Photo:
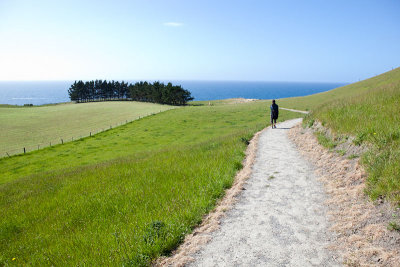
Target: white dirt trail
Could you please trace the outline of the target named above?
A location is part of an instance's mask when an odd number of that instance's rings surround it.
[[[281,110],[285,110],[304,114],[309,114],[309,111],[305,111],[293,109],[286,108],[280,107]]]
[[[193,255],[194,259],[188,266],[339,266],[339,259],[326,248],[333,237],[328,230],[327,210],[324,205],[325,197],[323,187],[316,179],[312,167],[298,152],[295,146],[287,137],[288,129],[301,122],[301,119],[295,119],[278,124],[278,128],[274,129],[269,128],[260,135],[257,153],[252,173],[238,197],[237,202],[221,221],[220,228],[211,233],[211,240]]]

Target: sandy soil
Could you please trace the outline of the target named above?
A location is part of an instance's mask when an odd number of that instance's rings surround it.
[[[210,241],[192,256],[194,260],[188,266],[336,266],[340,262],[335,255],[326,248],[334,237],[328,232],[329,225],[326,214],[325,202],[322,186],[317,180],[311,167],[298,152],[295,146],[287,137],[287,131],[300,122],[300,118],[278,124],[278,129],[269,128],[260,134],[258,144],[258,149],[252,173],[237,198],[237,203],[225,215],[221,220],[219,229],[210,234]]]

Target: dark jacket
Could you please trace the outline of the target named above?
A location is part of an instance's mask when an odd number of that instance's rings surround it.
[[[277,104],[273,104],[270,106],[271,112],[271,116],[272,118],[276,118],[277,120],[279,113],[279,108]]]

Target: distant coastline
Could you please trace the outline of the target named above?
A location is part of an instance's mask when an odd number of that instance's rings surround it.
[[[181,81],[177,80],[171,82],[181,85],[185,89],[190,91],[195,101],[224,99],[231,98],[262,99],[282,98],[308,95],[322,92],[346,85],[346,83],[330,83],[308,82],[274,82],[252,81],[191,81],[187,80]],[[0,104],[17,105],[31,104],[35,105],[54,104],[58,103],[69,102],[68,89],[71,85],[71,81],[0,81]],[[127,80],[127,82],[134,82],[134,80]]]

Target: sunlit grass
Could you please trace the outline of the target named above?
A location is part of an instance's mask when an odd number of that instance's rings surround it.
[[[334,149],[337,145],[337,143],[333,140],[325,135],[324,133],[320,132],[316,132],[316,135],[319,143],[325,147],[329,149]]]
[[[36,175],[18,179],[1,187],[1,204],[2,209],[1,230],[1,246],[2,256],[0,262],[8,262],[7,256],[11,255],[21,263],[27,263],[35,265],[47,264],[63,265],[78,264],[101,265],[115,263],[146,263],[151,259],[174,248],[189,230],[201,220],[203,214],[212,208],[216,200],[231,183],[235,172],[235,162],[241,162],[245,145],[237,141],[238,136],[229,136],[223,141],[217,140],[193,146],[126,157],[122,159],[87,167]],[[163,226],[160,230],[150,228],[153,222],[162,222]]]
[[[328,102],[335,101],[342,101],[346,102],[348,98],[359,95],[362,95],[368,92],[368,90],[394,83],[399,83],[400,79],[400,68],[396,69],[377,76],[358,82],[334,89],[329,91],[316,94],[308,96],[287,98],[278,100],[278,104],[283,107],[291,108],[295,109],[311,111],[318,107],[323,105]]]
[[[16,264],[21,265],[145,265],[159,256],[169,253],[215,204],[217,200],[232,183],[235,174],[241,166],[245,148],[252,135],[269,124],[267,109],[268,103],[261,101],[247,104],[213,106],[187,107],[168,111],[136,121],[89,138],[19,156],[0,159],[1,171],[0,178],[0,207],[2,214],[0,221],[0,265]],[[297,113],[282,111],[281,120],[298,117]]]
[[[36,150],[50,145],[50,142],[53,145],[78,139],[82,136],[88,136],[104,129],[108,129],[135,119],[154,113],[167,110],[175,107],[164,105],[127,101],[113,101],[109,102],[79,103],[81,104],[69,103],[29,107],[18,107],[6,105],[0,105],[0,123],[1,127],[0,150],[0,157],[15,154],[23,153],[24,146],[27,151]]]
[[[315,111],[315,116],[323,122],[329,127],[340,133],[349,133],[356,136],[355,143],[360,144],[364,142],[373,144],[373,148],[361,159],[365,165],[369,174],[367,191],[373,200],[379,197],[386,197],[400,203],[400,139],[400,83],[396,83],[371,89],[363,95],[346,99],[345,101],[331,103]]]
[[[339,134],[350,134],[354,136],[354,145],[360,145],[365,143],[373,146],[362,158],[362,162],[366,168],[368,173],[367,187],[366,191],[373,200],[384,196],[396,203],[400,203],[400,115],[400,67],[394,70],[364,81],[333,90],[322,94],[297,99],[296,104],[292,98],[281,102],[290,107],[303,108],[307,107],[312,110],[311,115],[306,117],[306,123],[310,124],[311,120],[316,119],[320,120],[322,124]]]

